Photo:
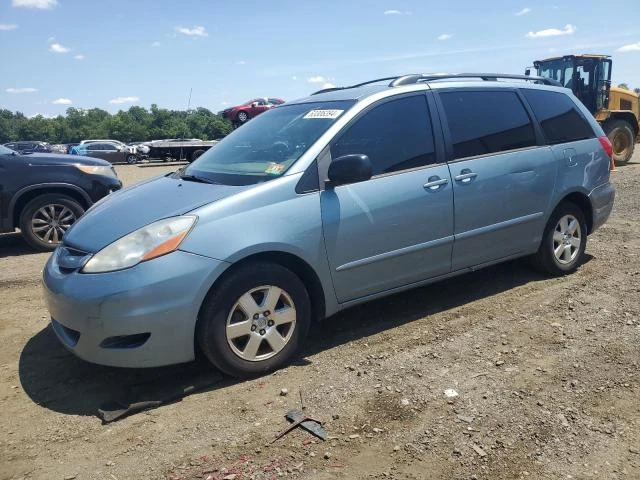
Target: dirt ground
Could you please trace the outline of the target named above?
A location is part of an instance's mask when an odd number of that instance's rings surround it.
[[[308,479],[640,479],[640,150],[632,162],[611,175],[618,191],[615,208],[609,222],[589,239],[585,264],[573,275],[551,280],[531,271],[523,261],[512,262],[350,309],[316,327],[302,355],[292,366],[260,379],[239,382],[224,378],[213,387],[173,404],[103,426],[95,414],[103,402],[120,398],[130,389],[144,383],[175,385],[203,367],[190,365],[148,370],[125,370],[91,365],[73,357],[59,344],[50,328],[41,292],[40,274],[48,255],[31,253],[17,234],[0,236],[0,437],[0,479],[175,479],[242,480],[286,477]],[[300,405],[300,393],[309,415],[323,420],[330,437],[325,443],[297,430],[270,446],[271,438],[286,426],[285,412]],[[126,184],[165,172],[168,167],[142,168],[124,165],[117,170]],[[450,388],[459,394],[451,399],[443,394]]]

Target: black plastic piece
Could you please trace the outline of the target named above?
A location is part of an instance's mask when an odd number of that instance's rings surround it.
[[[310,95],[315,95],[328,92],[346,89],[356,88],[370,84],[391,80],[398,78],[399,77],[385,77],[371,80],[357,84],[345,87],[332,87],[323,89],[315,92]]]
[[[142,346],[150,337],[151,333],[142,333],[138,334],[108,337],[100,343],[100,348],[113,349],[121,349],[136,348]]]
[[[296,186],[295,190],[297,194],[302,194],[311,193],[319,190],[319,178],[318,171],[317,160],[313,160],[315,161],[309,166],[300,179]]]
[[[328,170],[328,177],[332,187],[344,184],[354,183],[367,180],[372,177],[372,165],[368,156],[363,154],[348,154],[332,160]]]

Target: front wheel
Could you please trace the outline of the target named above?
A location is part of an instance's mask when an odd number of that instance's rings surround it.
[[[535,267],[545,273],[557,276],[574,272],[580,264],[586,247],[587,235],[587,228],[583,212],[579,207],[572,203],[566,202],[559,205],[553,213],[546,226],[538,252],[532,258],[532,262]]]
[[[63,236],[71,226],[84,212],[84,208],[75,200],[65,195],[57,194],[45,194],[32,199],[23,209],[20,216],[20,227],[23,237],[29,245],[38,250],[53,250],[61,243]]]
[[[128,154],[126,157],[126,162],[129,164],[134,164],[138,162],[138,158],[137,155],[133,154]]]
[[[614,163],[626,163],[632,158],[634,147],[634,136],[632,127],[628,122],[621,120],[616,120],[606,124],[607,135],[612,145]]]
[[[199,346],[207,358],[223,372],[236,377],[248,377],[258,375],[280,367],[294,355],[306,336],[310,325],[311,311],[309,296],[301,280],[291,271],[275,263],[262,262],[241,266],[224,279],[208,296],[201,309],[196,335]]]
[[[199,150],[196,150],[192,153],[190,158],[190,162],[192,162],[199,158],[205,151],[206,150],[201,149],[197,149]]]

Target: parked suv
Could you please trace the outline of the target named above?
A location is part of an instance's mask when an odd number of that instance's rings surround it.
[[[88,141],[73,147],[72,154],[80,155],[88,157],[99,158],[107,161],[111,163],[122,163],[135,164],[139,159],[138,155],[134,152],[135,148],[126,145],[104,140],[106,141]]]
[[[57,247],[66,231],[91,205],[111,192],[121,188],[121,183],[111,165],[101,160],[63,154],[21,154],[0,145],[0,233],[11,232],[18,228],[29,245],[40,250],[52,250]]]
[[[571,273],[580,265],[588,236],[604,223],[611,212],[615,192],[609,181],[610,143],[595,120],[569,90],[553,86],[553,81],[528,77],[465,74],[457,76],[412,75],[324,91],[270,110],[231,134],[184,169],[114,194],[110,201],[95,207],[70,229],[44,270],[44,284],[53,327],[63,345],[80,357],[101,364],[130,367],[156,366],[191,361],[199,348],[222,371],[239,376],[256,375],[278,367],[297,351],[311,323],[359,303],[519,257],[529,256],[537,267],[553,276]]]
[[[4,146],[20,153],[49,153],[53,152],[52,146],[46,142],[32,141],[21,141],[17,142],[12,142],[4,144]]]

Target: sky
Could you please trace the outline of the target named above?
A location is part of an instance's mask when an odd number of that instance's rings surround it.
[[[64,113],[67,108],[101,108],[113,113],[136,104],[147,108],[154,103],[165,108],[186,109],[192,88],[191,108],[204,107],[215,112],[255,97],[266,96],[294,100],[326,86],[352,84],[375,78],[411,73],[497,72],[520,73],[536,59],[572,53],[599,53],[613,55],[613,84],[624,82],[632,87],[640,87],[640,12],[638,0],[611,0],[605,3],[568,0],[460,0],[445,2],[418,0],[286,0],[256,1],[180,0],[0,0],[0,108],[36,115],[53,116]]]

